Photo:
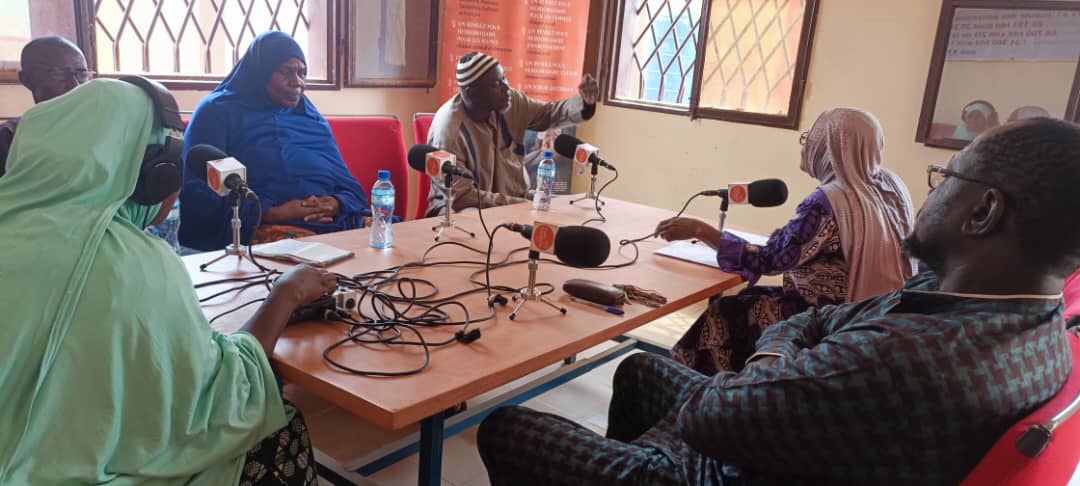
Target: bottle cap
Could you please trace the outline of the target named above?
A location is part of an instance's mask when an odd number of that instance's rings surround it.
[[[390,171],[388,170],[379,170],[377,173],[378,180],[383,181],[388,181],[390,178]]]
[[[547,150],[546,149],[543,153],[543,158],[546,159],[553,159],[554,154],[553,151]]]

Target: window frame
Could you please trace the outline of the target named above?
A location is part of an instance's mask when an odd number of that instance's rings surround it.
[[[305,85],[305,90],[339,90],[341,86],[340,68],[342,61],[341,51],[344,46],[339,38],[340,33],[344,0],[327,0],[327,49],[326,53],[327,65],[327,80],[308,81]],[[77,39],[76,43],[84,53],[89,69],[99,73],[94,76],[100,78],[118,78],[128,74],[122,73],[101,74],[98,68],[95,37],[95,0],[74,0]],[[214,89],[225,77],[171,75],[156,75],[150,74],[145,76],[161,83],[168,88],[174,90],[192,90],[205,91]]]
[[[810,64],[817,16],[820,9],[820,0],[806,0],[800,34],[800,41],[795,63],[792,90],[786,115],[773,115],[743,111],[700,106],[701,79],[704,69],[704,56],[696,54],[693,69],[694,76],[688,107],[656,102],[620,99],[615,96],[618,83],[618,62],[621,51],[622,21],[629,0],[607,0],[609,5],[605,12],[607,31],[604,58],[609,60],[605,67],[604,104],[611,106],[670,114],[686,114],[691,119],[709,119],[795,130],[799,128]],[[708,41],[712,0],[703,0],[696,50],[698,54],[705,52]]]
[[[344,35],[343,43],[340,47],[339,63],[345,87],[398,88],[435,88],[437,77],[437,68],[439,44],[439,29],[441,21],[441,0],[430,0],[431,6],[430,16],[427,73],[424,78],[376,78],[354,77],[352,66],[354,55],[353,45],[354,37],[354,29],[350,28],[355,1],[344,0],[341,12],[339,25]]]

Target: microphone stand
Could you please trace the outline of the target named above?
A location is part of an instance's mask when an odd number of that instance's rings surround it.
[[[445,175],[444,186],[448,195],[448,204],[442,220],[436,225],[432,227],[432,231],[436,231],[434,241],[438,242],[446,229],[451,228],[455,229],[475,238],[475,233],[458,226],[451,216],[453,209],[454,202],[453,181],[453,174],[448,172]]]
[[[722,200],[720,207],[718,228],[721,234],[723,234],[726,219],[726,215],[729,205],[729,198],[725,195],[721,196]]]
[[[531,301],[539,301],[559,311],[564,315],[568,312],[566,309],[548,300],[536,286],[536,274],[538,267],[540,255],[538,251],[530,250],[528,254],[528,266],[529,270],[528,287],[519,289],[519,294],[512,297],[516,301],[520,300],[515,308],[509,316],[509,319],[513,321],[526,302]]]
[[[224,253],[216,258],[199,266],[200,271],[206,271],[207,268],[215,263],[231,256],[237,256],[237,264],[246,259],[258,267],[260,267],[245,250],[241,243],[241,222],[239,214],[239,208],[241,197],[241,192],[235,189],[229,194],[233,197],[231,226],[232,232],[232,243],[224,249]]]
[[[569,202],[572,205],[577,202],[592,200],[596,200],[599,205],[605,205],[603,201],[598,200],[598,194],[596,193],[596,189],[598,170],[598,162],[591,162],[591,173],[590,186],[588,192],[580,198]]]

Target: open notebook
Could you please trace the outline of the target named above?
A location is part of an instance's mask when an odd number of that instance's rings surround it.
[[[353,252],[345,250],[326,244],[315,242],[301,241],[293,239],[284,239],[274,242],[256,245],[252,247],[253,253],[261,257],[277,259],[284,259],[316,266],[327,266],[343,260],[353,256]]]
[[[659,249],[654,252],[660,255],[692,262],[716,268],[718,268],[716,251],[705,244],[699,242],[695,243],[690,241],[677,241],[667,246]],[[743,239],[750,243],[758,245],[764,245],[769,239],[761,235],[728,229],[724,232],[730,233]]]

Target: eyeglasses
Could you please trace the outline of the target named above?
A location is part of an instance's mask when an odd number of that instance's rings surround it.
[[[73,77],[80,83],[88,82],[96,73],[92,71],[82,68],[43,67],[40,71],[55,81],[65,81]]]
[[[800,134],[799,140],[799,144],[801,145],[805,145],[809,135],[809,131],[805,131]]]
[[[997,189],[1003,193],[1006,192],[995,185],[985,181],[967,176],[940,166],[931,164],[927,167],[928,183],[929,189],[935,189],[941,185],[947,178],[952,177],[967,181],[982,184]]]

